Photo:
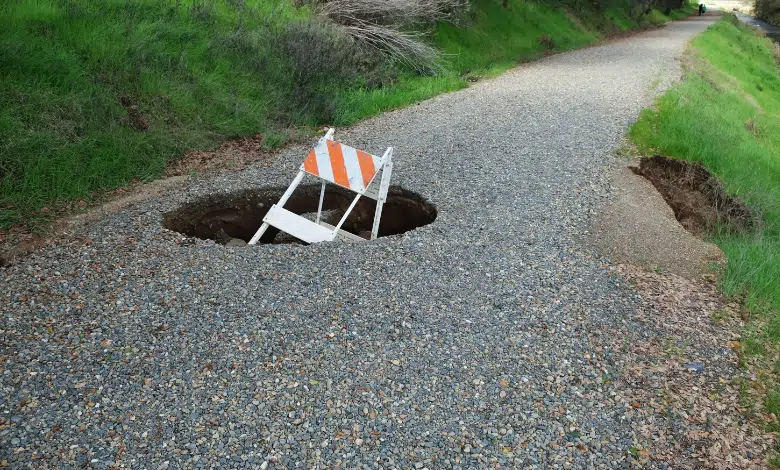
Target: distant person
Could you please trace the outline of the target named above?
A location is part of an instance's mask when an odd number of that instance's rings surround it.
[[[703,3],[700,3],[698,8],[698,12],[699,16],[702,16],[705,11],[705,7]]]

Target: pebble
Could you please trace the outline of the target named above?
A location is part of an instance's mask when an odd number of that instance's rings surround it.
[[[684,369],[691,372],[702,372],[704,369],[704,365],[699,363],[690,363],[684,365]]]

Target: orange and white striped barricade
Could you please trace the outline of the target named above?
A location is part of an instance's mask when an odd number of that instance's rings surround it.
[[[305,159],[297,175],[277,204],[273,204],[263,219],[263,224],[249,242],[250,246],[256,244],[270,225],[308,243],[315,243],[337,240],[353,241],[364,240],[364,238],[340,229],[362,195],[377,201],[371,234],[372,241],[377,237],[383,204],[386,200],[392,171],[392,161],[393,147],[388,147],[381,158],[348,146],[333,140],[334,129],[332,127],[317,143]],[[312,221],[282,208],[306,174],[319,178],[322,183],[316,220]],[[336,184],[357,194],[335,227],[321,221],[322,206],[327,183]]]

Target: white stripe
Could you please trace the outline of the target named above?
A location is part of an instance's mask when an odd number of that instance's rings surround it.
[[[382,162],[382,157],[371,154],[374,164],[374,167],[375,171],[379,169],[380,169],[380,165]]]
[[[327,148],[327,143],[325,139],[321,139],[314,148],[318,167],[319,176],[327,181],[334,182],[334,178],[329,155]]]
[[[350,187],[353,191],[360,192],[364,190],[363,178],[356,151],[354,148],[342,144],[342,151]]]

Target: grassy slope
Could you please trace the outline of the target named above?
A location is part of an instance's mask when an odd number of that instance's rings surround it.
[[[268,128],[270,115],[285,97],[284,64],[267,52],[263,29],[294,20],[298,13],[284,0],[257,1],[258,15],[243,15],[229,8],[177,7],[171,2],[110,0],[13,0],[0,9],[0,131],[0,169],[5,175],[0,186],[0,227],[14,223],[52,201],[86,198],[94,191],[122,186],[134,178],[146,179],[161,176],[167,162],[189,149],[211,146],[224,138],[252,134]],[[150,128],[142,132],[129,125],[128,109],[119,102],[124,97],[140,109]],[[255,33],[243,35],[234,34],[240,21],[245,29]]]
[[[780,342],[780,71],[774,55],[774,44],[747,28],[724,18],[695,40],[692,45],[697,61],[685,80],[664,95],[653,110],[646,110],[630,132],[632,138],[643,152],[659,153],[702,163],[723,179],[729,191],[745,200],[761,214],[763,221],[762,229],[756,233],[745,235],[722,233],[713,234],[714,239],[728,256],[728,264],[722,279],[724,289],[730,295],[746,295],[746,306],[766,321],[760,333],[754,332],[743,342],[749,354],[770,349],[772,344]],[[780,411],[780,394],[776,394],[774,407],[774,413]]]
[[[49,0],[11,0],[0,5],[0,213],[0,229],[44,218],[46,207],[70,201],[88,200],[93,193],[122,186],[133,180],[161,177],[167,164],[188,150],[211,147],[225,139],[302,125],[322,124],[303,106],[293,78],[296,73],[278,39],[288,24],[305,22],[311,12],[293,7],[290,0]],[[582,46],[599,38],[594,28],[620,30],[640,26],[626,17],[623,9],[613,8],[606,15],[584,14],[577,23],[561,10],[518,0],[509,0],[506,10],[495,0],[474,0],[473,17],[460,29],[444,23],[435,29],[434,42],[446,53],[443,71],[434,77],[402,73],[392,86],[370,90],[347,82],[328,89],[338,98],[332,121],[344,124],[468,85],[465,75],[491,75],[543,53],[552,44],[557,51]],[[654,13],[656,23],[665,20]],[[547,45],[538,40],[544,35]]]

